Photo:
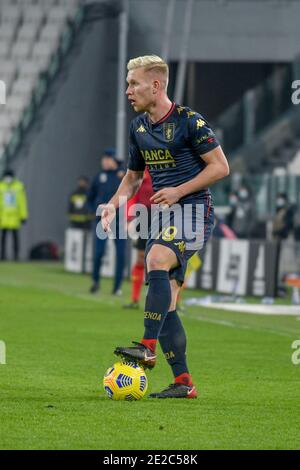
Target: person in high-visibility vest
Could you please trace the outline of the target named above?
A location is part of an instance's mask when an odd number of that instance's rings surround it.
[[[12,170],[6,170],[0,183],[0,218],[1,240],[1,260],[6,260],[6,249],[7,233],[11,231],[13,238],[14,258],[17,262],[19,258],[19,231],[23,223],[25,223],[28,217],[27,200],[25,190],[23,183],[16,178]]]

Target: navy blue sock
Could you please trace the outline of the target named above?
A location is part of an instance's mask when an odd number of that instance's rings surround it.
[[[143,340],[157,340],[170,306],[171,300],[171,291],[168,271],[158,270],[150,272],[148,276],[149,286],[145,307],[144,322],[145,330]]]
[[[191,380],[188,369],[186,359],[186,334],[180,319],[176,311],[172,311],[168,313],[160,333],[159,338],[160,345],[162,350],[165,355],[167,361],[171,367],[175,378],[184,383],[190,384]]]

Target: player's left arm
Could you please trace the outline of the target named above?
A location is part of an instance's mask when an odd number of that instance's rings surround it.
[[[185,183],[175,189],[180,192],[181,196],[182,197],[195,192],[205,189],[222,179],[229,175],[230,171],[227,159],[220,145],[214,149],[201,156],[206,165],[204,169],[194,178],[192,180]]]
[[[212,150],[200,156],[205,163],[205,168],[195,177],[189,181],[174,188],[165,188],[157,192],[151,199],[152,202],[156,204],[163,204],[172,205],[179,201],[182,198],[187,195],[207,188],[219,180],[229,175],[229,164],[220,145]]]

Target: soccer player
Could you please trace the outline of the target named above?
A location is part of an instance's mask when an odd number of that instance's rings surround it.
[[[148,240],[145,253],[146,263],[146,280],[149,287],[145,305],[144,324],[145,328],[143,338],[132,347],[116,347],[115,354],[136,362],[147,368],[154,368],[156,361],[156,347],[159,342],[174,375],[174,383],[161,392],[149,396],[157,398],[197,398],[197,392],[188,368],[186,358],[186,334],[176,310],[177,295],[183,282],[188,259],[206,243],[212,231],[214,216],[209,186],[228,175],[229,171],[227,160],[214,134],[206,120],[198,113],[171,101],[167,95],[168,77],[168,66],[159,56],[144,56],[129,60],[127,77],[128,87],[126,93],[133,109],[141,114],[131,122],[129,142],[129,159],[127,172],[110,203],[102,208],[101,222],[104,231],[109,231],[120,197],[131,198],[140,187],[146,165],[152,178],[154,193],[152,203],[160,206],[152,218],[152,223],[154,227]],[[193,229],[185,230],[186,226],[195,226],[199,217],[202,221],[201,229],[195,238]],[[165,213],[168,215],[170,221],[166,226],[160,216]],[[185,226],[183,231],[177,216],[180,211]]]

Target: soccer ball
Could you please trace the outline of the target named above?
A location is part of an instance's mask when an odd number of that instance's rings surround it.
[[[148,383],[145,371],[141,367],[134,363],[126,362],[118,362],[108,369],[104,377],[103,382],[104,388],[109,398],[113,400],[121,400],[132,401],[141,399],[146,394]]]

